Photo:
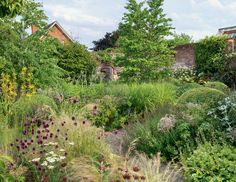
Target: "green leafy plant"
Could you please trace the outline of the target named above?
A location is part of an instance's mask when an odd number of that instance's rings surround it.
[[[183,82],[185,82],[190,83],[195,81],[195,72],[193,68],[183,67],[181,68],[176,68],[178,69],[174,70],[173,74],[173,77],[182,81]]]
[[[213,181],[235,181],[236,177],[236,150],[234,147],[226,145],[213,144],[209,143],[204,143],[206,144],[200,144],[190,157],[186,158],[182,157],[181,161],[183,165],[183,167],[185,171],[185,176],[188,181],[198,182]]]
[[[196,67],[197,72],[200,73],[202,72],[209,75],[210,76],[212,76],[216,73],[223,70],[225,66],[225,61],[227,41],[227,36],[210,36],[212,37],[207,37],[199,42],[195,45]]]
[[[189,143],[192,142],[191,138],[192,134],[191,127],[192,127],[190,123],[184,122],[180,120],[178,122],[174,116],[170,115],[166,115],[165,117],[154,117],[150,119],[144,123],[139,123],[135,124],[129,132],[128,137],[127,135],[126,142],[128,143],[134,139],[138,139],[135,147],[137,151],[142,152],[150,156],[154,156],[157,152],[161,152],[163,161],[174,159],[178,157],[180,153],[180,151],[186,149]]]
[[[225,99],[221,100],[215,108],[211,108],[208,113],[208,117],[211,117],[217,120],[218,124],[219,127],[228,134],[228,138],[229,138],[234,141],[236,141],[236,137],[235,133],[236,125],[235,118],[236,120],[236,109],[235,111],[236,105],[236,98],[233,94],[232,96],[224,98]]]
[[[94,105],[94,107],[92,113],[90,113],[89,119],[98,127],[103,127],[107,130],[111,130],[115,128],[125,127],[124,126],[125,121],[126,123],[126,118],[119,115],[118,106],[117,102],[119,101],[115,98],[108,96],[104,96],[100,101],[98,105]]]
[[[11,157],[7,155],[1,154],[0,157],[0,180],[1,182],[5,182],[14,181],[23,182],[24,180],[23,173],[25,172],[24,170],[26,169],[22,169],[22,174],[19,170],[18,173],[15,168],[14,170],[14,161]],[[12,168],[10,171],[10,167],[8,166],[12,166]],[[15,173],[16,175],[13,174]]]
[[[20,13],[21,10],[24,3],[23,2],[25,1],[21,0],[18,0],[13,2],[10,0],[2,0],[0,3],[0,16],[1,18],[6,16],[10,16],[13,17]]]
[[[118,64],[124,68],[121,74],[121,79],[131,82],[134,81],[138,82],[143,81],[147,81],[160,79],[169,75],[170,71],[170,67],[173,59],[172,54],[173,52],[165,39],[165,37],[171,34],[171,19],[167,18],[163,11],[163,0],[155,0],[143,1],[139,3],[135,0],[129,0],[126,6],[127,12],[123,15],[123,20],[119,27],[120,32],[119,45],[122,50],[123,50],[124,56],[120,56],[118,59]]]
[[[204,87],[203,88],[199,88],[190,90],[186,92],[178,99],[178,103],[181,104],[191,103],[200,104],[204,104],[210,107],[216,105],[218,102],[219,101],[225,97],[227,96],[222,92],[218,90]]]
[[[213,82],[207,82],[203,85],[206,87],[213,88],[221,91],[227,94],[227,92],[228,94],[230,90],[228,86],[221,82],[217,81]]]
[[[186,92],[191,90],[194,89],[201,88],[202,86],[196,83],[183,83],[181,82],[176,85],[177,86],[176,91],[176,95],[179,97]]]
[[[59,61],[58,65],[62,68],[68,72],[68,77],[72,80],[77,80],[81,81],[82,79],[84,83],[88,82],[89,83],[95,71],[97,63],[90,53],[86,50],[86,47],[78,43],[71,43],[67,45],[66,45],[60,49],[59,54]]]
[[[42,114],[42,113],[46,115],[51,115],[53,111],[57,111],[57,106],[54,101],[54,100],[46,96],[37,94],[31,97],[22,97],[16,102],[14,104],[12,109],[14,114],[13,113],[12,120],[13,124],[19,125],[23,124],[23,122],[27,115],[38,114]]]

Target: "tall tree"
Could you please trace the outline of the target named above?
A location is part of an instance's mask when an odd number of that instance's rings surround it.
[[[123,50],[125,56],[118,58],[118,64],[124,68],[124,69],[120,77],[127,81],[146,81],[153,80],[161,78],[165,76],[169,73],[169,68],[172,64],[172,52],[165,37],[171,34],[171,19],[167,18],[162,9],[163,3],[164,0],[150,0],[139,3],[135,0],[129,0],[126,6],[127,11],[124,15],[123,20],[119,27],[121,34],[119,41],[119,45]]]
[[[116,31],[111,32],[113,33],[109,33],[107,32],[104,37],[100,39],[97,41],[93,41],[94,47],[93,46],[92,50],[97,51],[105,50],[106,49],[111,48],[115,48],[117,45],[117,41],[119,37],[119,33],[118,30]]]

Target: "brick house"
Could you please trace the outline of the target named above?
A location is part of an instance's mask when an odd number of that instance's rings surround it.
[[[49,24],[43,29],[47,30],[47,35],[44,35],[40,38],[43,39],[47,36],[50,36],[55,38],[59,40],[61,43],[66,44],[74,41],[73,40],[71,37],[60,24],[56,21],[53,22]],[[38,28],[36,26],[32,25],[31,30],[32,30],[32,34],[38,31]]]
[[[229,38],[228,41],[229,46],[228,47],[229,51],[235,52],[236,50],[236,26],[234,26],[230,27],[221,28],[218,30],[218,34],[223,35],[228,35]]]

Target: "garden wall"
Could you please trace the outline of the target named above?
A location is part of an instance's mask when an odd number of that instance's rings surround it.
[[[175,62],[176,62],[174,66],[174,68],[183,67],[185,66],[190,67],[194,67],[195,65],[195,57],[194,44],[186,44],[184,45],[180,45],[175,48],[176,53],[175,54]]]
[[[183,44],[185,45],[180,45],[175,48],[176,53],[175,54],[175,63],[173,67],[175,68],[182,67],[194,67],[195,65],[195,55],[194,44]],[[236,57],[231,63],[230,65],[232,68],[236,68]],[[232,50],[232,46],[230,43],[228,49],[231,50]]]

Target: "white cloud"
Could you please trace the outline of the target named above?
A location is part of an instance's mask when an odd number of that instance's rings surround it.
[[[208,0],[208,3],[214,8],[221,9],[225,8],[224,7],[219,0]]]
[[[92,46],[92,41],[99,39],[107,32],[110,32],[116,29],[120,21],[125,10],[124,6],[127,0],[37,0],[39,1],[43,1],[45,7],[46,13],[49,17],[51,22],[53,20],[58,20],[66,30],[80,41],[90,47]],[[235,0],[164,0],[164,9],[167,16],[173,19],[173,25],[176,29],[177,32],[183,32],[193,36],[195,40],[200,39],[207,35],[216,34],[219,27],[232,26],[236,25],[236,4]]]

